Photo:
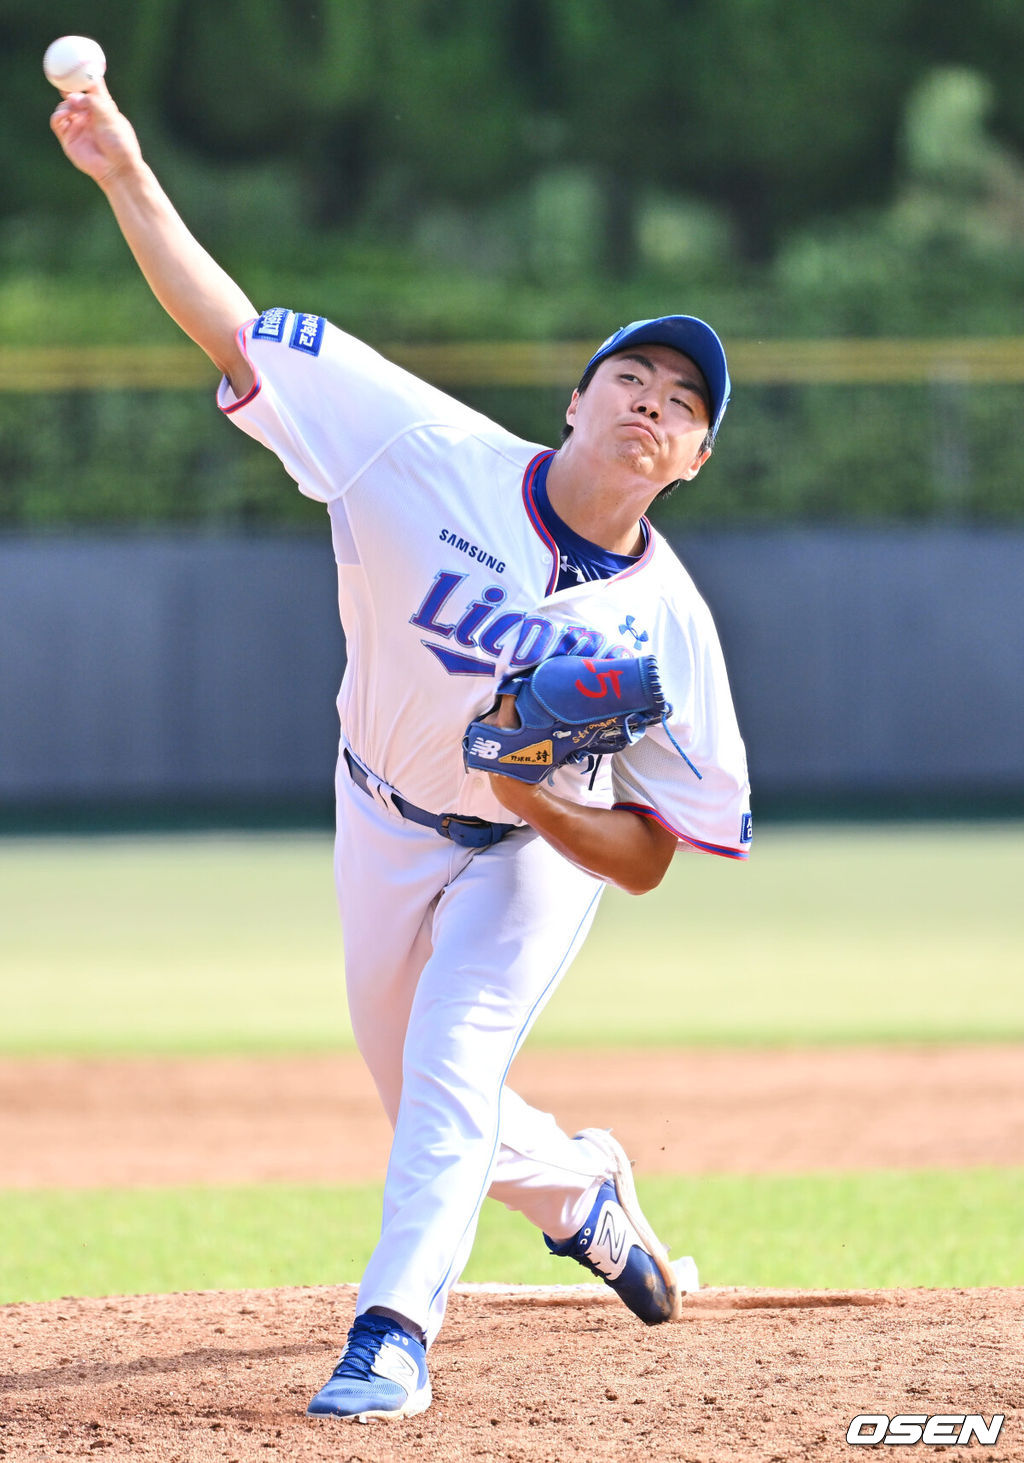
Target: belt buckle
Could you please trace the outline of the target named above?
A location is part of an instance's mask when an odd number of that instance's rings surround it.
[[[447,813],[440,818],[439,830],[443,835],[463,847],[477,848],[486,846],[493,841],[493,836],[473,837],[474,832],[490,834],[494,826],[486,820],[478,818]],[[465,830],[467,836],[463,838],[451,830],[454,824],[455,830]]]

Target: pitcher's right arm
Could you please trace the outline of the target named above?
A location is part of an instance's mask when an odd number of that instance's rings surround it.
[[[133,127],[117,108],[102,79],[82,92],[67,95],[53,112],[51,126],[69,160],[81,171],[93,178],[106,195],[126,241],[152,291],[165,310],[229,380],[236,397],[245,397],[255,378],[236,337],[240,327],[259,313],[241,289],[202,247],[186,227],[143,158]]]

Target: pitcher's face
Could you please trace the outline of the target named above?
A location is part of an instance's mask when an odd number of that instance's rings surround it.
[[[668,346],[644,343],[602,360],[583,393],[575,392],[565,414],[576,444],[603,457],[609,456],[647,477],[657,490],[675,480],[692,480],[709,454],[702,449],[710,424],[707,387],[701,372],[688,357]]]

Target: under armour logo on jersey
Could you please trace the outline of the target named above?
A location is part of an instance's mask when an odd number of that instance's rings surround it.
[[[579,583],[586,582],[586,577],[582,569],[577,565],[570,561],[567,554],[560,554],[560,569],[563,574],[573,573]]]
[[[474,739],[469,749],[470,753],[486,760],[496,760],[501,749],[501,743],[495,740],[478,737]]]
[[[641,644],[649,640],[649,636],[647,631],[638,632],[635,628],[635,617],[631,615],[627,615],[624,623],[618,626],[619,633],[624,634],[628,633],[633,636],[635,644]]]

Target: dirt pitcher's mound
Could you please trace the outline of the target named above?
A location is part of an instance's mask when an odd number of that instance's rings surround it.
[[[607,1293],[574,1292],[558,1301],[523,1293],[454,1295],[443,1336],[431,1354],[434,1406],[410,1422],[361,1426],[305,1416],[306,1401],[328,1375],[354,1312],[353,1287],[62,1301],[0,1308],[0,1456],[11,1459],[149,1459],[170,1463],[288,1459],[383,1463],[387,1460],[644,1460],[824,1460],[857,1458],[845,1436],[857,1414],[983,1414],[1006,1414],[1000,1437],[993,1446],[942,1447],[943,1459],[1024,1460],[1024,1290],[849,1292],[703,1291],[689,1298],[680,1324],[644,1329]]]

